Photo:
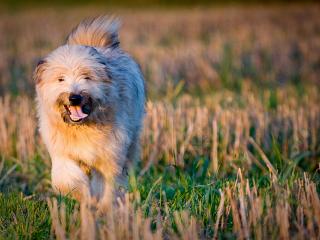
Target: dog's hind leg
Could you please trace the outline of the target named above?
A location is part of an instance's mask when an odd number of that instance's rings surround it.
[[[52,185],[55,191],[64,195],[70,195],[79,201],[85,200],[90,198],[89,180],[88,176],[84,173],[77,163],[70,159],[66,158],[59,158],[55,157],[52,161],[52,169],[51,173],[52,181]]]

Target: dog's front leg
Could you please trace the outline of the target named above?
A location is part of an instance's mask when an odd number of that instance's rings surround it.
[[[52,159],[52,172],[51,170],[52,184],[53,188],[56,192],[61,193],[64,195],[70,195],[79,201],[89,199],[90,195],[89,180],[88,176],[84,173],[76,162],[70,159],[63,157],[56,157]]]
[[[92,173],[92,178],[91,187],[93,195],[98,196],[98,210],[102,213],[108,210],[112,205],[119,193],[115,190],[115,186],[121,182],[119,176],[122,174],[124,165],[126,164],[126,155],[128,147],[128,143],[129,137],[120,129],[114,129],[113,134],[108,136],[108,142],[99,158],[97,158],[93,165],[94,170]]]
[[[91,187],[94,189],[96,189],[94,195],[98,196],[98,209],[101,213],[105,212],[110,208],[114,198],[114,186],[117,174],[118,174],[118,170],[116,166],[112,166],[117,161],[109,159],[105,159],[97,161],[95,165],[95,172],[93,172],[93,175]]]

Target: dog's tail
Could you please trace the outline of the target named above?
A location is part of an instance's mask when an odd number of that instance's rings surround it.
[[[81,22],[69,35],[67,39],[67,44],[72,45],[83,45],[97,47],[110,47],[114,48],[119,46],[118,31],[119,25],[119,20],[114,18],[113,17],[109,18],[105,16],[101,16],[93,19],[88,19]]]

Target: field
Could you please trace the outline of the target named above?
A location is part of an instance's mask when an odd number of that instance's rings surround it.
[[[95,7],[80,8],[32,9],[0,13],[0,20],[0,127],[0,239],[228,239],[320,239],[320,31],[320,5],[280,5],[282,6],[219,7],[206,9],[142,10],[107,10]],[[129,190],[124,200],[114,207],[104,216],[100,216],[88,205],[53,193],[50,184],[50,159],[37,131],[32,73],[37,60],[64,42],[68,32],[83,18],[109,12],[116,13],[122,20],[120,39],[122,47],[138,60],[146,78],[148,93],[144,130],[141,138],[142,148],[141,161],[130,171]]]

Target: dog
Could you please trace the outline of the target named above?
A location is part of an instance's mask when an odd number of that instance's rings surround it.
[[[119,23],[117,19],[101,16],[93,19],[82,21],[69,35],[65,44],[59,47],[39,61],[34,71],[33,78],[35,82],[37,110],[39,122],[39,132],[48,151],[52,162],[51,177],[53,190],[64,195],[69,195],[81,202],[89,198],[95,198],[100,210],[106,209],[113,200],[118,188],[126,186],[128,167],[139,158],[139,142],[145,109],[145,87],[144,78],[139,66],[131,56],[121,49],[118,34]]]

